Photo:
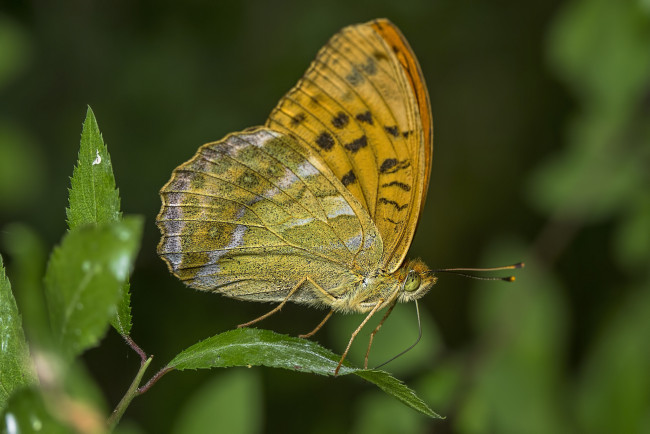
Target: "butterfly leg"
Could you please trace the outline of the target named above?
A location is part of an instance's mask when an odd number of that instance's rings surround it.
[[[315,289],[314,293],[319,298],[327,305],[332,305],[335,300],[336,299],[312,279],[308,276],[305,278],[312,284]],[[308,338],[312,336],[319,331],[332,315],[334,312],[333,308],[325,317],[311,332],[304,334],[299,335],[300,338]]]
[[[261,316],[251,321],[238,325],[237,328],[247,327],[256,323],[268,317],[281,310],[283,307],[305,282],[311,283],[316,289],[317,294],[324,299],[333,300],[333,297],[328,293],[309,276],[305,276],[292,288],[282,302],[272,310]],[[308,337],[314,334],[322,327],[332,314],[330,311],[330,314],[311,332],[306,335],[299,337]]]
[[[322,328],[322,327],[332,315],[335,311],[331,310],[330,311],[325,317],[311,332],[304,334],[299,335],[298,337],[303,338],[308,338],[312,336]]]
[[[396,298],[395,300],[389,307],[387,311],[379,323],[376,327],[372,332],[370,336],[367,350],[364,361],[364,369],[367,369],[370,349],[373,342],[374,337],[377,333],[385,321],[392,311],[396,304],[397,300]]]
[[[335,370],[334,375],[338,375],[338,373],[347,354],[353,342],[357,335],[369,320],[379,309],[383,305],[384,301],[382,298],[377,303],[358,327],[352,334],[347,346]]]
[[[292,288],[282,302],[270,311],[263,315],[248,322],[238,325],[237,328],[247,327],[256,323],[268,317],[281,310],[282,308],[302,285],[302,284],[308,280],[314,282],[308,277],[304,277],[299,283]]]

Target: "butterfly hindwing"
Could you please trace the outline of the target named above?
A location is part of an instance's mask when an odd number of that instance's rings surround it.
[[[163,206],[157,220],[163,234],[158,253],[165,259],[173,273],[191,287],[225,293],[231,297],[261,301],[282,301],[293,287],[307,276],[335,298],[344,294],[360,275],[374,269],[383,251],[381,238],[369,215],[352,195],[348,192],[316,154],[303,148],[287,135],[264,128],[232,134],[220,141],[204,145],[191,160],[178,167],[161,191]],[[328,304],[319,299],[316,291],[304,290],[292,297],[292,301],[313,304]]]

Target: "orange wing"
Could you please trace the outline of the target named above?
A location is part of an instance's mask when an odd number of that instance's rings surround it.
[[[303,77],[281,100],[267,121],[267,126],[290,135],[298,141],[316,150],[341,182],[368,211],[383,238],[384,250],[381,261],[382,268],[391,273],[400,266],[410,246],[428,188],[432,148],[432,119],[428,94],[419,65],[406,40],[395,26],[386,19],[347,27],[332,37],[320,51]]]

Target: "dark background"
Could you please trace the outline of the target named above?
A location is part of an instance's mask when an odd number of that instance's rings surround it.
[[[154,222],[161,203],[157,192],[177,165],[190,158],[201,144],[264,121],[281,96],[298,80],[322,45],[341,27],[379,17],[389,18],[404,32],[419,60],[430,92],[434,118],[434,158],[428,198],[410,254],[435,268],[454,266],[494,266],[527,261],[515,284],[478,282],[446,274],[422,301],[424,338],[417,348],[384,368],[402,379],[447,420],[431,421],[354,377],[328,378],[264,368],[171,373],[130,405],[122,426],[127,432],[407,432],[650,432],[650,276],[650,3],[643,1],[571,0],[505,1],[291,2],[189,2],[80,1],[3,2],[0,7],[0,244],[11,274],[11,232],[33,230],[49,250],[64,234],[67,193],[87,104],[92,107],[109,150],[125,213],[146,216],[143,245],[132,280],[133,337],[154,359],[156,370],[187,346],[264,313],[270,307],[190,290],[170,275],[154,249],[160,236]],[[107,409],[115,407],[140,365],[137,357],[112,330],[99,348],[89,351],[84,360],[105,395]],[[399,306],[378,337],[371,364],[396,354],[417,337],[413,306]],[[292,305],[260,325],[293,336],[311,329],[325,313]],[[361,316],[337,317],[313,339],[340,353]],[[350,358],[362,364],[366,334],[362,334]]]

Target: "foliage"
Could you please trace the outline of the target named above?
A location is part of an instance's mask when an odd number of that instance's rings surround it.
[[[178,354],[167,366],[176,370],[197,369],[238,366],[265,366],[288,369],[300,372],[306,372],[329,376],[333,375],[340,357],[311,341],[278,334],[267,330],[245,329],[238,329],[215,336],[198,343]],[[376,385],[388,394],[393,396],[407,405],[431,417],[439,418],[415,393],[398,380],[383,371],[375,370],[363,370],[349,366],[348,362],[343,364],[339,376],[353,373]]]
[[[5,274],[2,258],[0,257],[0,377],[0,409],[5,407],[8,399],[15,391],[25,386],[35,383],[35,377],[31,363],[29,359],[29,354],[22,327],[21,320],[11,289],[10,283]]]

